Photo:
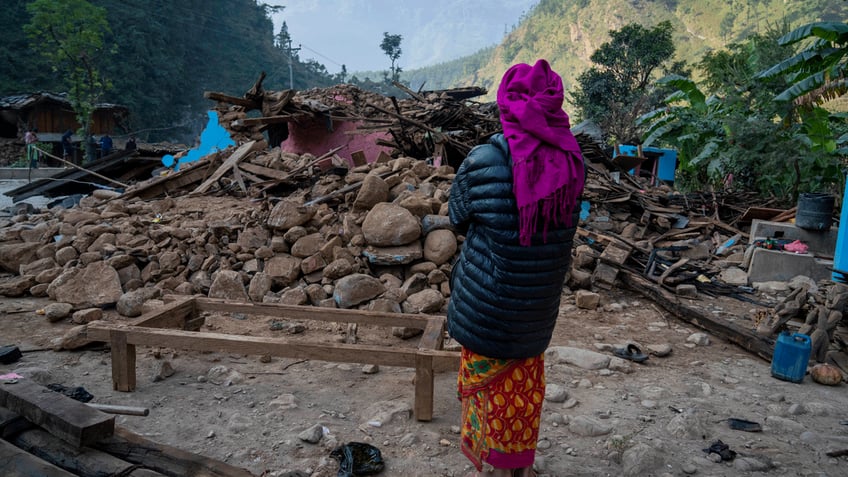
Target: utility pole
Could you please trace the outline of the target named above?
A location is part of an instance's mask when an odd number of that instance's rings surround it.
[[[287,44],[288,63],[290,80],[290,89],[292,90],[294,89],[293,82],[293,71],[292,67],[293,59],[293,53],[300,52],[302,44],[297,48],[292,48],[292,42],[289,37]]]

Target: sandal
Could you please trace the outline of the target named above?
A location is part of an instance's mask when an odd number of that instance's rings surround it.
[[[639,347],[634,344],[628,344],[626,348],[616,348],[613,352],[615,356],[624,359],[636,362],[637,363],[642,363],[648,359],[648,355],[644,354]]]

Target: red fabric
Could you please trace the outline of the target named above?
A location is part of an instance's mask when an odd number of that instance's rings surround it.
[[[514,360],[489,358],[475,353],[463,347],[461,353],[461,362],[458,377],[458,397],[462,404],[461,450],[480,471],[485,462],[498,469],[512,469],[532,466],[534,461],[545,391],[544,354],[531,358]]]
[[[520,244],[529,247],[532,234],[541,226],[545,235],[550,224],[565,224],[571,227],[571,217],[583,188],[584,174],[582,156],[579,145],[570,130],[569,116],[562,109],[564,94],[561,77],[551,69],[547,61],[540,59],[532,67],[526,64],[517,64],[508,69],[502,79],[497,95],[497,101],[504,133],[509,145],[513,161],[513,189],[519,210]]]

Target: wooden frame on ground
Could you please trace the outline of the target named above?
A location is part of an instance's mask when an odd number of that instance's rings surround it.
[[[177,298],[160,309],[142,316],[126,324],[91,322],[86,333],[91,340],[109,342],[111,346],[113,388],[119,391],[132,392],[136,387],[136,346],[152,346],[201,351],[211,351],[366,364],[415,368],[414,414],[418,421],[431,421],[433,414],[434,372],[459,371],[459,352],[443,350],[446,322],[446,317],[420,314],[402,314],[264,303],[244,303],[194,296]],[[307,343],[291,339],[256,337],[198,331],[205,321],[200,312],[238,313],[279,317],[287,319],[350,323],[391,327],[418,328],[424,332],[416,348],[392,348],[383,346],[333,343]]]

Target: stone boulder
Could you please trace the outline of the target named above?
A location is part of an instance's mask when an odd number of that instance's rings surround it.
[[[385,292],[385,287],[377,278],[364,274],[358,273],[345,276],[337,281],[333,294],[333,298],[339,308],[349,308],[372,299]]]
[[[362,232],[367,243],[376,247],[388,247],[406,245],[420,238],[421,232],[420,220],[408,210],[400,206],[384,202],[376,205],[369,211],[362,225]]]
[[[76,308],[98,307],[115,304],[120,298],[123,293],[117,271],[104,262],[100,261],[89,264],[84,269],[74,268],[67,270],[49,284],[47,292],[48,296],[55,301],[69,303]]]

